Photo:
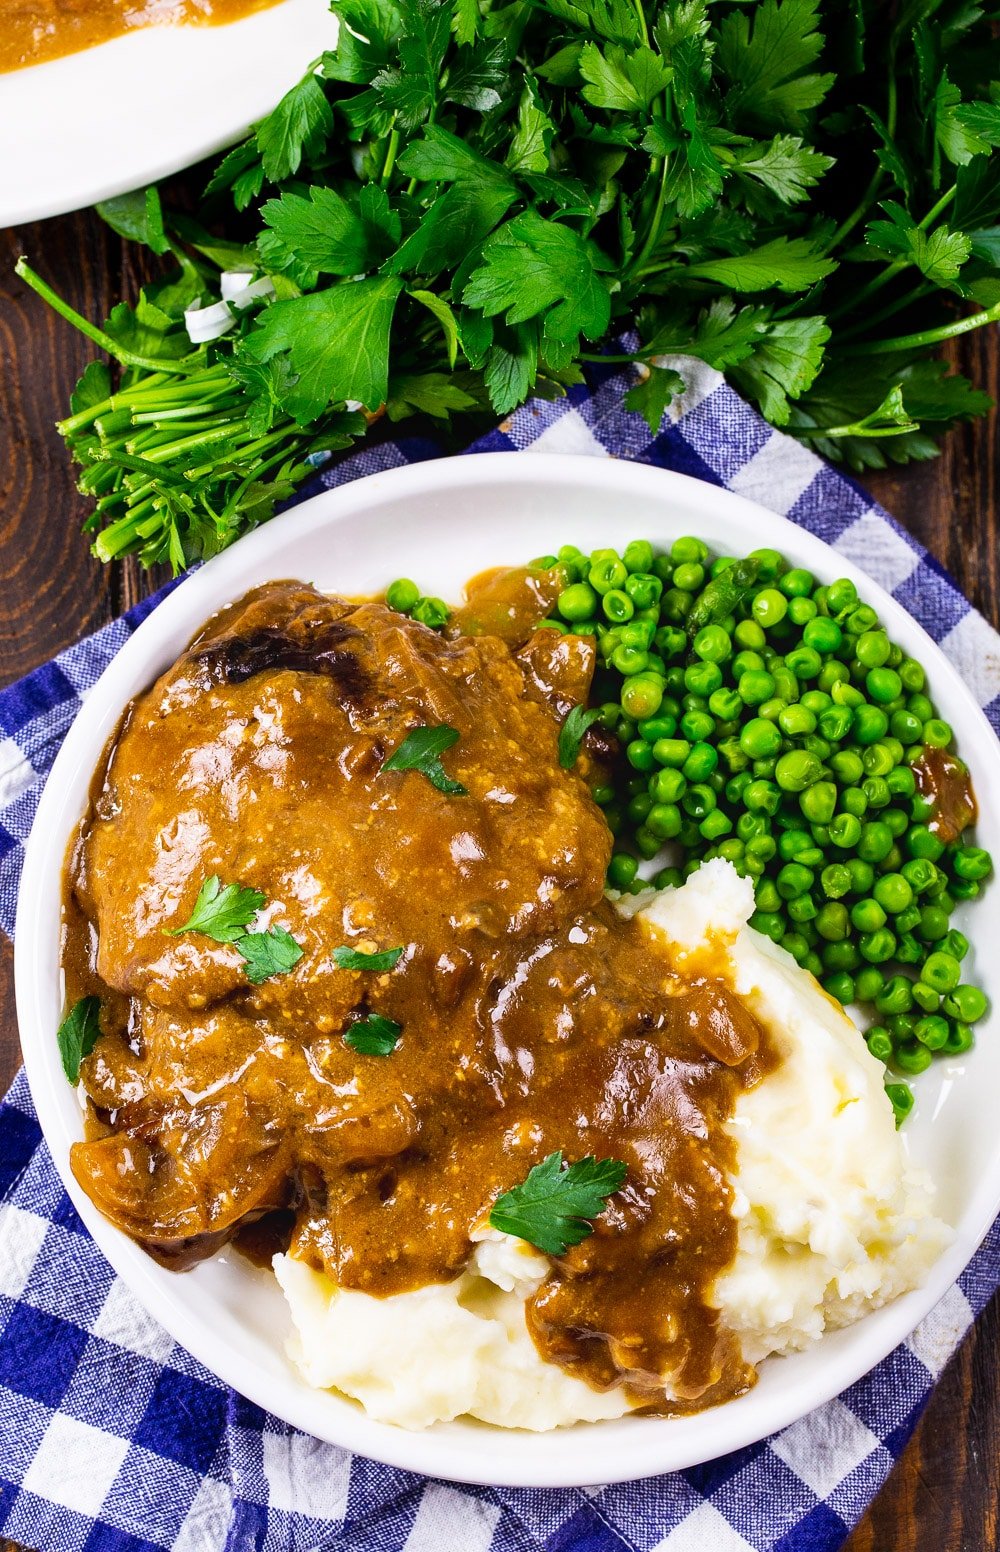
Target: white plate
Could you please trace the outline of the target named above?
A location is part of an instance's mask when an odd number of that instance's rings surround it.
[[[954,726],[983,799],[1000,792],[1000,748],[973,698],[936,646],[898,604],[821,541],[747,501],[686,477],[611,459],[496,454],[431,462],[381,473],[319,496],[254,532],[191,577],[140,626],[93,689],[61,749],[44,792],[28,845],[18,910],[15,961],[18,1012],[26,1065],[41,1124],[66,1188],[96,1242],[149,1311],[210,1370],[262,1406],[321,1438],[404,1468],[455,1479],[496,1484],[566,1486],[627,1479],[691,1465],[741,1447],[787,1425],[861,1377],[911,1331],[965,1266],[1000,1208],[1000,1138],[994,1097],[1000,1089],[1000,1043],[996,1011],[978,1027],[978,1046],[963,1062],[939,1062],[917,1081],[917,1105],[905,1133],[914,1156],[940,1183],[939,1210],[957,1229],[955,1242],[933,1269],[925,1286],[802,1354],[763,1363],[757,1388],[720,1408],[681,1420],[625,1418],[537,1436],[457,1421],[418,1435],[370,1420],[351,1402],[307,1388],[282,1356],[287,1310],[272,1277],[225,1253],[181,1276],[162,1269],[101,1216],[77,1187],[68,1168],[69,1145],[81,1135],[80,1109],[60,1067],[54,1034],[63,1012],[59,965],[60,882],[67,843],[86,805],[91,773],[126,704],[172,663],[207,617],[257,583],[292,576],[353,595],[378,590],[399,574],[453,600],[467,578],[491,564],[520,563],[572,541],[587,549],[643,536],[666,545],[679,534],[696,532],[725,554],[769,544],[826,580],[851,576],[896,640],[926,665],[935,701]],[[1000,1003],[1000,891],[994,883],[962,922],[981,949],[971,960],[995,1007]],[[988,802],[978,830],[981,842],[1000,856],[1000,811]]]
[[[312,60],[336,43],[337,25],[326,0],[285,0],[271,8],[221,26],[149,26],[86,50],[0,76],[0,227],[12,226],[80,208],[162,178],[238,139],[302,76]]]

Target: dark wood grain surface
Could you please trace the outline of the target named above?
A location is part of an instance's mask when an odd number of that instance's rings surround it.
[[[91,558],[78,529],[87,507],[75,491],[71,470],[52,421],[65,410],[74,381],[92,354],[91,348],[12,276],[13,263],[21,251],[82,313],[99,322],[121,296],[132,297],[143,277],[134,258],[94,215],[79,214],[0,235],[0,540],[3,562],[0,598],[0,683],[9,682],[115,616],[151,589],[151,580],[130,562],[108,569]],[[1000,1305],[996,1300],[946,1371],[917,1432],[879,1498],[850,1539],[848,1552],[998,1552],[1000,1545]],[[1000,468],[997,413],[952,435],[941,458],[928,465],[876,475],[866,482],[874,494],[949,568],[967,595],[995,626],[1000,622]],[[952,356],[961,369],[1000,398],[1000,335],[993,329],[964,337]],[[12,1077],[19,1061],[9,944],[0,947],[0,1088]]]

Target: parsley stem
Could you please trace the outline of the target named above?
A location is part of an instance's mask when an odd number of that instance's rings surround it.
[[[394,125],[389,136],[386,155],[380,179],[380,185],[383,189],[388,185],[395,162],[400,142],[400,135],[398,130]]]
[[[898,351],[902,352],[938,344],[992,323],[1000,321],[1000,301],[991,307],[974,314],[968,315],[950,324],[886,340],[872,341],[852,346],[846,346],[843,353],[850,356],[873,355]]]
[[[642,264],[653,250],[660,235],[659,230],[664,206],[668,167],[668,158],[653,158],[651,171],[659,169],[659,182],[655,206],[643,245],[629,267],[630,272],[635,275],[642,275]]]
[[[20,256],[15,266],[15,273],[58,313],[94,343],[104,350],[123,366],[135,367],[153,372],[192,373],[200,370],[201,362],[187,364],[142,356],[128,350],[73,309],[33,271],[25,258]]]
[[[850,298],[828,313],[829,319],[835,319],[847,310],[855,311],[859,304],[880,290],[906,268],[912,267],[914,261],[910,258],[901,258],[893,261],[865,285],[851,294]],[[917,231],[923,231],[937,218],[957,194],[957,185],[952,185],[917,224]]]
[[[868,334],[874,326],[932,294],[933,287],[925,281],[921,281],[902,296],[889,303],[857,324],[839,331],[838,342],[846,342],[862,334]]]

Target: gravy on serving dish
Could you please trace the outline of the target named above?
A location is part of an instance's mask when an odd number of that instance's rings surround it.
[[[344,1286],[383,1297],[457,1276],[494,1200],[550,1153],[619,1158],[629,1172],[586,1241],[555,1259],[526,1313],[541,1354],[600,1389],[620,1384],[654,1410],[692,1410],[746,1391],[755,1378],[711,1304],[710,1289],[736,1253],[730,1182],[736,1151],[725,1125],[739,1096],[773,1064],[763,1029],[726,983],[722,955],[681,966],[640,919],[623,919],[603,894],[612,837],[589,789],[612,750],[590,735],[573,770],[559,766],[557,732],[568,707],[586,699],[595,662],[590,641],[534,628],[550,604],[544,579],[485,577],[443,636],[374,602],[350,603],[289,581],[259,588],[215,618],[169,671],[129,708],[96,781],[68,870],[64,956],[68,998],[99,994],[104,1034],[81,1068],[88,1101],[87,1139],[72,1148],[73,1174],[101,1212],[166,1265],[185,1268],[234,1238],[258,1259],[283,1246]],[[167,935],[187,920],[202,882],[213,875],[263,892],[262,922],[285,926],[305,951],[291,972],[251,985],[237,949],[196,933]],[[419,772],[382,769],[414,727],[443,724],[460,734],[444,761],[465,794],[445,794]],[[353,1018],[375,1011],[403,1026],[397,1047],[386,1057],[360,1055],[342,1039]],[[395,968],[383,973],[336,968],[331,951],[344,944],[366,953],[403,946]]]
[[[29,0],[0,0],[0,73],[40,63],[95,46],[127,32],[154,25],[217,24],[227,23],[271,5],[276,0]]]

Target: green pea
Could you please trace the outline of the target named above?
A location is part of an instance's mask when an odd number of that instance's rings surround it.
[[[893,845],[893,836],[888,827],[877,821],[872,821],[863,825],[858,847],[858,856],[868,862],[877,863],[887,856]]]
[[[588,574],[588,580],[592,589],[603,596],[614,590],[622,590],[628,575],[625,565],[612,551],[594,559]]]
[[[804,934],[796,932],[786,932],[780,941],[782,947],[795,958],[797,962],[801,964],[809,954],[810,948],[808,940]]]
[[[777,889],[783,899],[790,900],[810,889],[814,881],[814,874],[810,869],[796,862],[790,862],[779,870],[776,880]]]
[[[849,868],[842,864],[832,863],[823,868],[820,877],[820,885],[825,895],[834,900],[838,900],[851,891],[852,883]]]
[[[947,911],[936,905],[925,905],[921,910],[920,922],[916,930],[916,936],[926,943],[938,941],[946,935],[949,924]]]
[[[887,920],[886,912],[882,906],[876,899],[869,897],[856,901],[851,910],[851,922],[859,932],[870,934],[882,928]]]
[[[660,765],[681,768],[691,752],[691,745],[687,740],[672,738],[656,740],[652,747],[652,751],[655,761]]]
[[[912,858],[920,858],[935,862],[941,857],[944,851],[944,844],[926,826],[916,825],[911,829],[907,838],[907,848]]]
[[[433,629],[438,629],[447,622],[450,612],[446,603],[439,598],[428,596],[422,596],[412,607],[410,612],[413,619]]]
[[[992,859],[989,852],[981,848],[970,846],[956,848],[951,860],[953,869],[956,875],[963,880],[978,881],[988,877],[992,870]]]
[[[689,593],[694,593],[701,589],[705,580],[705,568],[700,562],[685,562],[675,568],[673,579],[674,587]]]
[[[851,728],[853,720],[853,714],[850,708],[843,706],[831,706],[820,714],[818,721],[819,730],[823,737],[833,744],[846,737]]]
[[[943,951],[935,951],[929,955],[923,966],[921,974],[923,980],[939,993],[947,993],[953,991],[958,985],[961,979],[961,964],[949,954]]]
[[[884,1015],[904,1013],[910,1010],[913,1005],[912,984],[908,977],[897,974],[888,980],[874,1000],[877,1011]]]
[[[847,940],[829,943],[822,949],[822,957],[824,966],[831,971],[838,971],[842,970],[855,971],[860,963],[860,955],[854,942]]]
[[[612,888],[623,891],[627,890],[635,879],[638,871],[638,861],[634,856],[623,852],[616,852],[612,854],[607,870],[606,877],[608,885]]]
[[[905,833],[909,825],[908,818],[904,811],[893,807],[886,807],[881,814],[881,822],[885,824],[897,840]]]
[[[777,719],[782,732],[788,737],[802,736],[813,732],[817,724],[815,714],[800,703],[785,706],[779,711]]]
[[[849,579],[841,578],[828,585],[826,592],[826,604],[831,616],[839,616],[851,610],[856,606],[858,597],[855,585]]]
[[[873,701],[883,706],[888,703],[896,700],[902,692],[902,684],[899,674],[893,669],[886,667],[875,667],[868,671],[865,681],[867,692]]]
[[[873,1002],[880,995],[885,983],[885,978],[882,971],[875,964],[868,964],[857,972],[856,979],[856,994],[859,1001],[866,1002]]]
[[[718,624],[710,624],[703,627],[696,635],[693,642],[693,650],[699,658],[719,664],[726,661],[732,655],[733,647],[731,639],[725,630]]]
[[[751,759],[764,759],[776,754],[781,746],[781,733],[775,725],[763,718],[756,717],[749,720],[744,726],[739,736],[740,745],[744,753]]]
[[[804,894],[791,899],[787,904],[787,913],[790,919],[798,925],[815,920],[818,915],[818,909],[810,894]]]
[[[652,881],[655,888],[659,890],[670,888],[680,888],[684,882],[684,876],[679,868],[673,867],[666,867],[655,874]]]
[[[814,678],[819,674],[822,666],[822,661],[818,652],[810,647],[804,645],[796,648],[785,654],[785,665],[799,680],[806,680]]]
[[[670,551],[670,559],[675,565],[683,563],[702,563],[708,558],[708,548],[702,540],[692,536],[682,536],[673,541]]]
[[[943,1005],[944,1009],[950,1016],[968,1024],[975,1023],[984,1016],[988,1006],[986,995],[980,988],[969,984],[960,984],[945,997]]]
[[[633,835],[633,844],[643,859],[648,860],[656,856],[662,846],[662,839],[654,835],[644,823],[636,828]]]
[[[839,624],[833,619],[826,617],[817,617],[806,624],[803,631],[803,642],[808,648],[825,655],[837,652],[843,642],[843,632]]]
[[[604,592],[601,602],[602,611],[607,619],[613,623],[620,624],[631,619],[635,611],[634,603],[626,592],[619,588],[611,588]]]
[[[662,703],[663,697],[659,682],[643,675],[635,675],[627,680],[621,690],[621,705],[628,716],[639,722],[643,722],[654,718]]]
[[[764,670],[749,670],[741,675],[737,684],[738,694],[744,703],[751,706],[759,705],[773,696],[775,688],[775,682],[771,674]]]
[[[765,629],[771,629],[782,621],[787,613],[788,602],[784,595],[774,587],[763,589],[754,596],[751,606],[752,614],[757,623]]]
[[[955,959],[960,962],[965,958],[969,950],[969,941],[958,929],[951,928],[939,945],[942,951],[948,953]]]
[[[863,778],[864,770],[862,759],[855,750],[842,750],[831,755],[829,762],[831,770],[842,786],[849,787],[853,786]]]
[[[865,1038],[871,1055],[877,1060],[887,1063],[891,1058],[893,1050],[891,1035],[885,1026],[874,1025],[866,1033]]]
[[[849,813],[838,813],[831,821],[829,827],[829,838],[831,843],[838,848],[847,850],[855,848],[860,837],[862,826],[859,818]]]
[[[781,939],[785,930],[785,924],[782,915],[776,912],[769,912],[755,911],[750,918],[750,925],[759,932],[777,942]]]
[[[914,1028],[914,1035],[929,1051],[941,1050],[947,1042],[949,1031],[949,1025],[947,1019],[937,1014],[926,1014],[918,1020]]]
[[[845,1005],[854,1001],[855,989],[853,977],[845,971],[826,976],[822,983],[828,994]]]
[[[896,915],[905,910],[912,904],[914,897],[913,889],[903,874],[894,872],[885,874],[876,881],[873,891],[874,898],[889,914]]]
[[[621,645],[615,649],[611,659],[612,666],[625,677],[644,672],[649,666],[649,653],[638,648]]]
[[[746,843],[746,854],[764,865],[770,861],[776,853],[776,844],[772,836],[764,835],[754,838]]]
[[[896,957],[901,963],[918,965],[922,960],[926,951],[910,930],[903,932],[897,931],[897,946]],[[898,929],[899,918],[897,918],[897,927]]]
[[[888,717],[880,707],[868,704],[862,704],[853,708],[852,733],[858,743],[864,745],[876,743],[885,736],[888,730]]]
[[[699,826],[700,831],[703,837],[710,842],[717,841],[728,834],[732,828],[732,821],[720,808],[714,808],[702,820]]]
[[[823,773],[823,765],[813,754],[803,750],[792,750],[781,756],[775,768],[775,778],[780,788],[789,792],[801,792],[818,780]]]
[[[682,813],[676,803],[656,803],[650,809],[645,822],[650,833],[661,840],[673,839],[679,834],[682,824]]]
[[[388,607],[398,612],[406,614],[410,612],[420,597],[419,589],[414,582],[407,578],[401,578],[390,584],[386,591],[385,597]]]
[[[630,573],[625,582],[624,589],[637,611],[649,609],[657,609],[663,590],[663,583],[656,575],[641,573]]]
[[[588,620],[594,613],[597,607],[597,593],[587,582],[580,582],[571,585],[560,593],[557,600],[557,609],[564,619],[574,622]]]
[[[645,540],[635,540],[627,544],[622,555],[623,562],[630,573],[649,573],[653,564],[654,553],[652,544]]]
[[[636,824],[645,822],[653,805],[653,800],[649,792],[637,794],[631,798],[626,806],[625,814],[631,823]]]
[[[849,936],[850,924],[847,908],[839,902],[829,901],[818,912],[816,923],[817,930],[821,937],[830,942],[843,940]]]
[[[958,1021],[952,1020],[949,1027],[949,1035],[943,1048],[944,1053],[948,1055],[956,1055],[963,1054],[971,1049],[975,1042],[974,1033],[968,1024]]]
[[[824,780],[815,783],[800,794],[799,802],[802,813],[812,824],[827,824],[831,822],[835,813],[838,795],[836,786],[833,782]]]
[[[712,745],[703,741],[692,743],[692,748],[682,768],[684,776],[690,781],[703,781],[716,770],[718,763],[718,753]]]
[[[925,671],[921,665],[913,659],[903,658],[898,666],[899,672],[905,689],[912,694],[923,692],[926,680]]]
[[[945,748],[952,742],[953,734],[949,724],[938,718],[933,717],[924,722],[923,733],[923,742],[930,747]]]
[[[815,587],[815,579],[813,575],[803,568],[793,568],[783,573],[778,582],[779,589],[790,599],[809,595]]]
[[[893,957],[896,947],[896,938],[894,933],[885,926],[872,932],[863,933],[859,941],[859,948],[862,956],[872,964],[882,964]]]
[[[743,793],[743,803],[750,812],[772,815],[776,813],[781,803],[781,793],[774,783],[765,779],[756,779],[747,784]]]
[[[644,773],[652,770],[655,763],[653,749],[644,739],[633,739],[626,747],[626,756],[629,763],[633,768]]]
[[[936,1013],[940,1005],[940,993],[920,977],[912,985],[912,995],[914,1001],[924,1013]]]

